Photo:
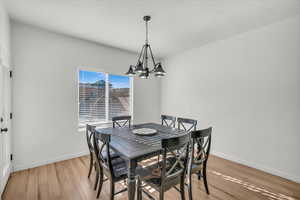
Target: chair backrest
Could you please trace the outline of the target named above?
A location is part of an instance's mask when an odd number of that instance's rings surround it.
[[[94,126],[86,124],[86,134],[87,144],[90,152],[93,152],[94,151],[94,147],[92,143],[92,142],[94,131],[96,127],[97,126]]]
[[[161,124],[168,127],[172,127],[175,128],[176,118],[177,117],[166,115],[161,115]]]
[[[162,139],[161,144],[162,142],[161,146],[163,150],[163,156],[161,174],[161,186],[165,188],[169,188],[173,186],[178,183],[179,180],[185,176],[186,169],[189,151],[188,152],[189,146],[189,141],[190,143],[189,135],[183,135],[185,136],[174,137],[172,138]],[[180,149],[180,155],[177,154]]]
[[[105,175],[108,176],[114,177],[113,169],[111,160],[110,147],[110,140],[111,138],[109,134],[98,134],[96,137],[96,134],[93,134],[93,142],[95,151],[96,159],[97,164],[102,168]]]
[[[112,117],[113,124],[113,128],[118,127],[120,127],[121,128],[126,126],[127,124],[130,129],[131,125],[131,116],[127,115],[128,116],[120,116]]]
[[[193,131],[195,131],[197,126],[197,120],[185,118],[177,118],[178,128],[179,130],[183,130],[188,132]]]
[[[209,156],[211,145],[211,139],[212,127],[206,129],[194,131],[191,132],[192,144],[191,160],[190,167],[192,167],[192,165],[199,165],[206,164],[207,161]],[[196,153],[195,151],[196,148]]]

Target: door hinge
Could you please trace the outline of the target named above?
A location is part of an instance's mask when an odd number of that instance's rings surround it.
[[[10,78],[12,78],[13,74],[12,70],[10,70],[9,73]]]
[[[13,158],[13,154],[10,154],[10,159],[12,162]]]
[[[11,112],[10,114],[10,119],[14,118],[13,117],[13,114]]]

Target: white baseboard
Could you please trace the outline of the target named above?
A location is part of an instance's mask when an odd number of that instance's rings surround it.
[[[235,162],[251,167],[268,173],[288,179],[295,182],[300,183],[300,177],[296,176],[298,175],[289,174],[285,172],[280,171],[269,167],[264,166],[260,164],[245,160],[238,158],[234,156],[228,155],[220,152],[212,151],[211,155],[212,154],[219,157]]]
[[[57,162],[74,158],[86,155],[90,154],[89,153],[88,151],[85,151],[81,152],[72,154],[68,154],[46,160],[44,160],[33,162],[29,164],[14,164],[13,169],[14,172],[18,171],[32,168],[48,164]]]

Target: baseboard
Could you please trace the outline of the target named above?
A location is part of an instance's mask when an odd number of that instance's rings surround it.
[[[299,177],[295,175],[286,173],[272,168],[261,165],[257,163],[238,158],[237,157],[226,154],[220,152],[212,151],[211,155],[212,154],[219,157],[235,162],[251,167],[265,172],[269,173],[273,175],[279,176],[286,179],[299,183],[300,183],[300,177]]]
[[[46,160],[39,161],[33,162],[29,164],[16,164],[13,166],[13,170],[14,172],[18,171],[32,168],[57,162],[74,158],[86,155],[90,154],[89,153],[88,151],[85,151],[81,152],[72,154],[68,154]]]

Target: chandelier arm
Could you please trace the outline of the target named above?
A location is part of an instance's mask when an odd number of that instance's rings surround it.
[[[149,46],[150,45],[146,44],[145,51],[145,64],[144,62],[145,66],[145,69],[148,68],[148,50]]]
[[[138,64],[140,60],[143,53],[144,47],[145,49],[145,45],[144,44],[140,52],[137,64]]]
[[[142,52],[143,55],[142,62],[141,62],[144,69],[144,64],[145,56],[145,52],[147,48],[146,45],[145,46],[144,44],[145,48],[143,48],[143,54]]]
[[[154,68],[153,69],[157,68],[156,67],[156,64],[153,54],[150,44],[149,46],[150,52],[153,64]]]

